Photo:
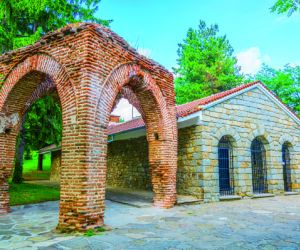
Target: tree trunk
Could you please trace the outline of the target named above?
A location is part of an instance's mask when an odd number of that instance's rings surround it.
[[[26,114],[23,119],[20,132],[18,136],[17,141],[15,156],[15,166],[13,175],[12,182],[17,183],[22,183],[23,165],[23,158],[25,146],[25,130],[24,126],[26,117]]]
[[[24,159],[27,160],[31,160],[32,158],[30,149],[27,147],[25,147],[25,150],[24,155],[25,153]]]
[[[38,157],[38,169],[36,170],[40,171],[43,171],[43,154],[39,154]]]

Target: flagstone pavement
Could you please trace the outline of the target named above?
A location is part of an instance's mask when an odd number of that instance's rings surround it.
[[[177,206],[171,209],[165,210],[151,207],[139,208],[106,200],[105,223],[113,229],[92,237],[58,234],[53,231],[57,223],[58,213],[58,202],[49,202],[38,204],[13,207],[12,213],[0,216],[0,249],[138,249],[264,249],[300,249],[300,195],[255,199],[247,199],[235,201],[183,206]]]

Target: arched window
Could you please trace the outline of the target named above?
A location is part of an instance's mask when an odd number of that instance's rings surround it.
[[[291,191],[291,175],[290,158],[290,149],[289,151],[290,146],[288,142],[285,142],[282,146],[282,152],[283,170],[284,190],[287,192]]]
[[[232,147],[229,139],[227,136],[223,136],[219,142],[218,147],[218,152],[219,174],[219,181],[220,195],[222,196],[229,195],[233,195],[234,193],[234,185],[233,180],[234,182],[233,173],[233,162]]]
[[[251,147],[251,151],[252,171],[252,177],[253,193],[266,193],[267,191],[267,177],[266,156],[266,152],[263,143],[260,138],[255,138],[252,142]]]

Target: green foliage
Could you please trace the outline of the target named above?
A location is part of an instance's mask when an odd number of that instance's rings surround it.
[[[97,227],[99,228],[91,229],[87,230],[84,234],[84,236],[91,237],[91,236],[100,235],[105,235],[103,234],[106,230],[106,229],[102,227]]]
[[[190,28],[187,33],[187,37],[184,39],[183,43],[179,44],[178,55],[178,63],[179,67],[174,69],[175,74],[178,76],[175,80],[176,102],[180,104],[184,103],[226,90],[233,87],[242,82],[243,78],[239,73],[240,69],[236,64],[237,60],[233,55],[233,49],[225,36],[219,36],[218,34],[219,30],[218,25],[207,26],[204,21],[200,21],[198,29],[194,29]]]
[[[95,17],[95,14],[101,1],[102,0],[1,0],[0,5],[0,52],[5,52],[9,50],[28,45],[36,41],[44,34],[62,27],[69,23],[88,21],[99,23],[108,26],[110,22],[109,20],[105,20]]]
[[[38,150],[46,146],[53,144],[59,145],[61,141],[62,135],[62,117],[61,108],[57,99],[54,95],[48,95],[36,101],[30,108],[27,114],[26,120],[24,125],[25,129],[25,135],[26,147],[29,147],[30,150]]]
[[[17,205],[30,204],[42,202],[46,201],[50,201],[59,200],[60,196],[60,192],[59,187],[41,186],[43,185],[31,184],[26,183],[18,184],[10,183],[9,193],[10,195],[10,206]]]
[[[258,72],[254,78],[261,81],[271,90],[288,106],[299,114],[300,114],[300,66],[292,67],[290,65],[286,65],[283,69],[277,70],[270,67],[266,65],[263,65],[262,69]]]
[[[279,14],[286,13],[290,16],[294,13],[296,12],[300,12],[300,1],[298,0],[277,0],[273,6],[271,7],[271,11]]]

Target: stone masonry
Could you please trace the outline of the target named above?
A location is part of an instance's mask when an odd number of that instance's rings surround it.
[[[202,199],[206,202],[219,201],[220,197],[219,189],[218,144],[223,135],[229,137],[233,154],[233,166],[234,194],[241,196],[253,196],[252,184],[251,143],[257,136],[262,140],[266,151],[267,181],[268,193],[277,194],[284,194],[282,154],[282,145],[288,142],[291,155],[291,184],[292,191],[300,192],[300,132],[299,125],[268,96],[262,92],[261,88],[257,87],[199,111],[200,121],[195,125],[178,130],[178,160],[177,183],[177,193],[192,195]],[[143,163],[148,162],[143,157],[147,151],[145,136],[136,139],[115,141],[108,146],[115,149],[108,152],[119,152],[126,148],[126,152],[121,153],[123,157],[113,155],[109,156],[108,173],[108,180],[116,186],[132,188],[147,188],[149,183],[145,181],[146,177],[143,173]],[[123,160],[130,155],[130,163]]]
[[[8,178],[12,172],[16,138],[19,131],[21,118],[32,103],[38,97],[37,93],[55,86],[61,103],[63,126],[61,170],[61,191],[60,208],[58,229],[63,231],[80,230],[85,230],[103,225],[106,176],[107,132],[110,114],[115,104],[123,93],[132,97],[133,103],[139,102],[137,106],[141,112],[147,127],[147,133],[149,165],[154,195],[154,205],[165,208],[172,207],[176,200],[177,140],[175,105],[173,78],[172,74],[156,63],[140,55],[121,38],[110,30],[97,24],[85,23],[77,23],[48,34],[34,44],[5,54],[0,57],[0,82],[2,86],[0,93],[0,123],[2,127],[0,134],[0,213],[5,213],[9,211]],[[48,87],[39,87],[48,83]]]
[[[233,159],[235,194],[242,196],[253,196],[252,188],[251,147],[251,143],[256,137],[260,137],[263,141],[266,153],[268,193],[280,194],[284,192],[282,157],[282,145],[286,142],[291,143],[291,147],[292,191],[300,191],[300,132],[299,125],[293,120],[272,101],[269,97],[262,93],[260,89],[256,88],[202,111],[202,122],[198,139],[201,144],[201,164],[198,173],[203,175],[201,186],[203,190],[205,201],[215,201],[219,200],[218,170],[218,144],[222,136],[228,136],[232,138],[233,155]]]

